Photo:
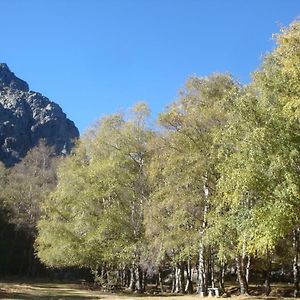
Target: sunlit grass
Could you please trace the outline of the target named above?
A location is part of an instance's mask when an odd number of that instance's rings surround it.
[[[47,299],[60,300],[64,299],[68,300],[75,299],[73,300],[84,299],[93,299],[114,300],[118,299],[131,300],[137,300],[141,299],[154,300],[166,299],[171,300],[192,300],[199,299],[199,296],[195,295],[173,295],[167,294],[158,296],[144,295],[120,293],[114,294],[103,293],[99,291],[93,291],[76,284],[67,284],[45,283],[36,283],[7,282],[3,283],[0,283],[0,299],[41,299],[39,300]],[[257,297],[250,296],[248,297],[233,297],[239,300],[256,298],[254,299],[277,299],[274,297],[265,297],[261,296]]]

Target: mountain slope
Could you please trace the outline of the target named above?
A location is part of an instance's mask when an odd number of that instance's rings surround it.
[[[0,161],[4,162],[6,166],[11,166],[21,160],[31,148],[37,145],[40,139],[44,139],[49,146],[53,146],[57,155],[70,151],[73,145],[75,139],[79,138],[79,132],[73,122],[66,117],[59,105],[51,101],[46,97],[37,92],[30,91],[28,84],[24,81],[16,77],[10,70],[6,64],[0,63]]]

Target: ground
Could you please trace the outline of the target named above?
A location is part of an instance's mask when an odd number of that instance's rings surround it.
[[[195,300],[200,298],[196,295],[165,295],[159,296],[128,294],[113,294],[103,293],[99,291],[93,291],[83,286],[76,284],[41,283],[4,282],[0,283],[0,299],[31,299],[44,300],[48,299],[57,300],[67,300],[92,299],[115,300],[119,299],[128,300],[163,300]],[[269,300],[278,298],[276,297],[269,297],[257,296],[241,297],[234,296],[230,298],[238,300],[247,300],[251,299],[260,300],[267,299]],[[279,298],[283,300],[287,298]]]

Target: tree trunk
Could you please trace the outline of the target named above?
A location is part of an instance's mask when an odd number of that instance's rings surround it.
[[[206,273],[205,267],[204,256],[204,248],[203,239],[201,239],[200,243],[199,252],[198,276],[199,275],[198,281],[197,294],[198,294],[203,297],[207,295]]]
[[[159,268],[158,277],[158,285],[160,289],[161,293],[165,292],[164,291],[163,288],[162,273],[160,269]]]
[[[293,269],[294,293],[294,297],[299,297],[299,269],[298,264],[299,256],[298,258],[299,252],[299,228],[296,228],[293,232],[293,250],[294,254],[293,263]]]
[[[173,267],[172,270],[172,287],[171,292],[174,293],[175,293],[176,287],[176,267]]]
[[[190,264],[190,260],[189,259],[186,265],[186,275],[187,273],[186,279],[187,279],[186,281],[185,292],[191,294],[193,293],[192,275],[192,269]]]
[[[100,275],[100,283],[102,287],[107,286],[108,282],[108,276],[107,272],[108,272],[106,265],[107,264],[105,264],[101,266]]]
[[[130,288],[131,280],[131,272],[130,268],[126,267],[125,270],[125,284],[127,288]]]
[[[270,296],[269,295],[271,291],[270,279],[271,267],[271,262],[269,250],[267,248],[266,253],[266,263],[265,280],[265,292],[266,296]]]
[[[245,274],[243,261],[243,257],[239,256],[236,257],[237,275],[240,288],[240,294],[243,295],[248,294],[248,285]]]
[[[136,268],[134,263],[132,263],[132,265],[130,269],[130,281],[129,288],[132,292],[133,291],[136,289],[136,275],[135,268]]]
[[[107,279],[107,287],[106,287],[108,291],[111,291],[113,284],[112,276],[111,275],[112,272],[109,268],[106,273]]]
[[[120,285],[123,287],[127,286],[126,285],[126,268],[127,267],[123,266],[120,272],[119,279],[120,277]]]
[[[225,291],[225,284],[224,280],[225,274],[225,270],[226,266],[225,263],[222,263],[220,269],[219,279],[219,283],[220,295],[222,295]]]
[[[180,292],[184,294],[185,293],[184,278],[185,280],[184,275],[184,263],[181,263],[180,266]]]
[[[135,292],[142,293],[143,291],[143,279],[142,272],[139,266],[139,258],[136,254],[135,257],[135,258],[132,263],[130,270],[131,275],[130,278],[130,283],[129,287],[131,291],[137,291]]]
[[[200,230],[199,257],[198,274],[199,274],[197,292],[200,296],[207,296],[207,281],[205,265],[205,252],[204,239],[203,241],[205,231],[207,226],[207,218],[209,199],[209,190],[207,184],[207,179],[208,181],[207,174],[206,174],[203,179],[204,179],[203,194],[204,193],[205,202],[203,210],[202,228]]]
[[[215,271],[213,251],[212,247],[210,245],[209,260],[210,278],[211,283],[210,283],[212,288],[215,288]]]
[[[251,262],[251,256],[249,255],[248,254],[247,259],[245,274],[246,280],[249,285],[250,268]]]
[[[175,272],[175,291],[173,292],[178,293],[181,291],[181,273],[180,275],[181,271],[180,269],[177,265],[176,267]]]
[[[146,271],[142,271],[142,291],[145,292],[147,288],[147,273]]]
[[[138,265],[135,269],[135,276],[136,280],[135,287],[135,291],[139,293],[143,293],[144,290],[143,285],[143,277],[142,272],[139,266]]]
[[[250,265],[251,259],[250,261],[250,256],[247,257],[246,254],[246,245],[245,238],[242,247],[242,253],[241,257],[237,257],[239,258],[239,264],[237,265],[237,269],[240,286],[240,293],[243,294],[248,294],[248,282],[250,274]],[[247,259],[247,264],[246,262]]]
[[[204,209],[204,214],[202,224],[202,228],[200,232],[200,238],[199,253],[198,272],[198,281],[197,294],[198,294],[203,297],[207,295],[207,281],[205,263],[205,248],[203,238],[206,227],[206,216],[208,209],[206,205]]]

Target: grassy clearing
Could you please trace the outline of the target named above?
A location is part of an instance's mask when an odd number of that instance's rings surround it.
[[[0,283],[0,299],[41,299],[39,300],[48,299],[58,300],[67,299],[65,300],[72,299],[93,299],[114,300],[118,299],[131,300],[137,300],[141,299],[154,300],[164,299],[173,300],[189,300],[199,298],[195,295],[189,296],[172,295],[154,296],[143,295],[127,294],[124,293],[120,294],[111,294],[103,293],[99,291],[93,291],[83,288],[79,285],[73,284],[42,283],[25,283],[8,282],[4,283]]]
[[[47,299],[60,300],[67,299],[65,300],[92,299],[114,300],[118,299],[129,300],[163,300],[192,300],[199,299],[199,296],[195,295],[167,295],[157,296],[126,294],[107,294],[97,291],[93,291],[82,288],[80,285],[72,284],[43,283],[25,283],[7,282],[5,283],[0,283],[0,299],[32,299],[43,300]],[[275,297],[253,297],[231,297],[240,300],[248,300],[254,298],[258,300],[267,299],[278,299]],[[286,299],[285,297],[280,299]]]

